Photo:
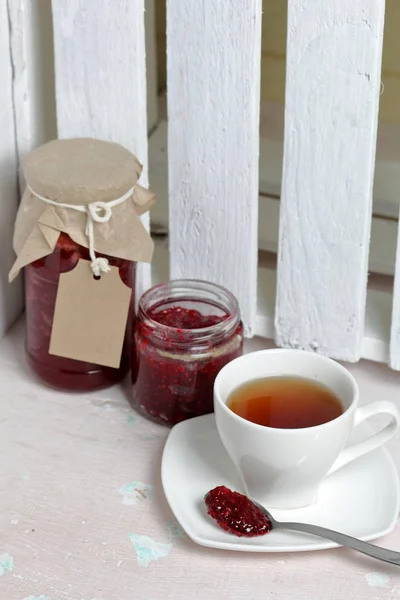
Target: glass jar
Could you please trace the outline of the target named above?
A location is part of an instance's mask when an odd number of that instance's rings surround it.
[[[133,290],[120,368],[112,368],[48,354],[59,279],[60,274],[72,270],[80,258],[90,260],[88,249],[73,242],[67,234],[61,233],[53,253],[31,263],[25,266],[26,328],[26,352],[29,364],[40,379],[52,387],[69,391],[90,391],[107,387],[122,380],[128,372],[131,358],[130,346],[134,315],[135,262],[107,256],[110,265],[119,267],[119,273],[123,282]]]
[[[189,418],[213,412],[213,383],[220,369],[233,359],[241,355],[243,350],[243,330],[237,300],[229,291],[215,284],[197,280],[176,280],[150,288],[140,299],[135,333],[132,371],[133,399],[134,408],[157,422],[172,425]]]

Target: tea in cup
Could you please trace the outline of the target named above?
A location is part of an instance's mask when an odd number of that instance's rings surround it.
[[[400,423],[400,417],[395,405],[386,401],[378,401],[358,408],[359,396],[358,385],[350,372],[337,362],[317,354],[296,350],[274,349],[254,352],[233,360],[219,372],[214,385],[214,406],[217,428],[222,442],[239,473],[247,496],[271,508],[293,509],[306,506],[315,502],[320,484],[324,478],[353,460],[386,443],[396,432]],[[386,427],[363,440],[346,447],[353,429],[363,421],[382,412],[392,418]]]

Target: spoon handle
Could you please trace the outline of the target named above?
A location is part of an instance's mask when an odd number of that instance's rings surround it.
[[[360,540],[351,536],[316,525],[291,522],[274,522],[274,528],[304,532],[333,541],[340,545],[349,547],[362,553],[391,564],[400,565],[400,552],[394,551],[380,547],[374,545]]]

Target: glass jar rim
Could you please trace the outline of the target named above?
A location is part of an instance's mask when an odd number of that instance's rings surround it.
[[[139,316],[152,324],[153,334],[158,330],[163,338],[168,337],[171,342],[177,335],[177,341],[182,341],[182,332],[186,333],[191,339],[195,338],[202,341],[207,341],[222,334],[229,334],[240,323],[240,314],[238,302],[234,294],[224,287],[209,281],[197,279],[176,279],[163,283],[157,284],[145,292],[139,300]],[[176,301],[185,300],[199,301],[217,306],[228,316],[219,322],[205,327],[187,329],[183,327],[179,328],[161,323],[153,318],[149,313],[150,309],[159,299],[161,304],[163,299]]]

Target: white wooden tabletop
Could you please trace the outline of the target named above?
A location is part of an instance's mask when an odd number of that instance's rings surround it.
[[[383,564],[343,548],[318,552],[276,555],[226,552],[202,548],[188,539],[174,519],[163,495],[160,478],[160,460],[168,429],[151,423],[132,411],[127,400],[128,390],[118,387],[90,394],[76,395],[55,392],[39,384],[25,365],[23,347],[23,323],[19,321],[0,346],[0,600],[268,600],[394,600],[400,597],[400,568]],[[363,403],[384,398],[400,404],[400,375],[381,365],[363,362],[350,367],[360,385]],[[395,530],[378,543],[400,551],[400,529],[398,525]],[[400,440],[399,436],[389,445],[398,465],[400,461]],[[248,351],[265,347],[265,341],[254,340],[248,344]]]

